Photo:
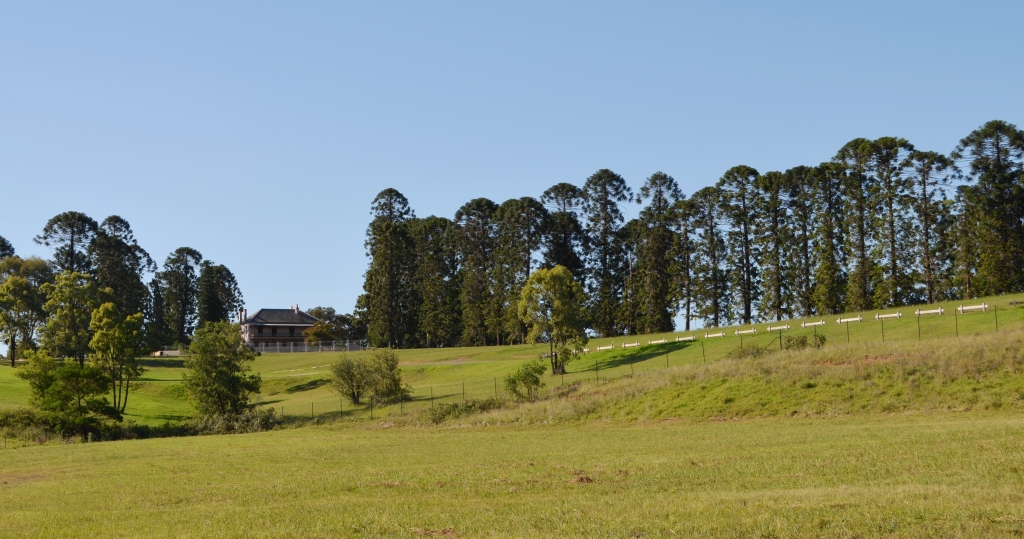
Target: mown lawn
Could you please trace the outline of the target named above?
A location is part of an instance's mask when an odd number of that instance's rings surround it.
[[[0,535],[11,537],[518,537],[943,537],[1018,536],[1024,532],[1024,419],[1015,414],[971,412],[814,419],[766,419],[713,422],[591,422],[579,425],[509,427],[421,428],[366,424],[358,429],[325,426],[240,435],[28,447],[3,452],[0,462]]]

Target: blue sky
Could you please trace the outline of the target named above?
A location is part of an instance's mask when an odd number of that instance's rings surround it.
[[[968,132],[992,118],[1024,125],[1024,49],[1019,38],[1024,2],[798,2],[448,3],[444,2],[274,3],[5,3],[0,6],[0,231],[22,255],[50,256],[48,250],[31,242],[50,216],[72,209],[100,219],[115,213],[130,221],[141,243],[159,263],[176,247],[189,245],[237,274],[249,308],[329,305],[347,313],[360,293],[366,262],[363,243],[371,198],[388,186],[405,193],[418,215],[448,215],[471,198],[536,196],[556,182],[581,183],[600,167],[621,173],[634,189],[659,169],[677,178],[687,194],[712,183],[729,167],[743,163],[764,171],[820,163],[853,137],[904,136],[920,148],[948,152]]]

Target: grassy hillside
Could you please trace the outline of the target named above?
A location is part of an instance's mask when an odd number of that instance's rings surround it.
[[[765,332],[768,324],[723,328],[727,337],[704,339],[705,330],[665,334],[591,340],[589,348],[594,351],[569,367],[570,373],[564,377],[545,377],[546,393],[584,380],[615,378],[673,367],[716,363],[742,346],[778,348],[778,333]],[[411,413],[438,403],[501,395],[501,378],[523,362],[538,358],[547,348],[541,344],[516,346],[399,350],[406,381],[414,387],[414,401],[401,406],[375,410],[375,417]],[[1024,302],[1024,294],[964,302],[969,305],[985,302],[991,306],[987,312],[953,316],[957,301],[937,305],[947,309],[944,316],[925,316],[919,320],[913,314],[915,307],[902,308],[903,318],[881,322],[874,320],[875,311],[842,315],[849,318],[861,314],[865,321],[838,326],[834,317],[825,317],[826,326],[800,329],[800,319],[787,322],[792,328],[783,332],[784,338],[824,334],[830,349],[849,343],[870,353],[881,345],[883,329],[886,343],[918,341],[918,321],[921,343],[938,343],[957,338],[995,333],[997,319],[1002,332],[1024,327],[1024,309],[1010,302]],[[344,410],[346,417],[369,418],[368,407],[352,408],[327,387],[327,366],[342,355],[338,353],[263,354],[252,366],[264,379],[263,391],[257,401],[289,416],[337,415]],[[180,359],[146,359],[146,373],[128,402],[128,419],[149,425],[186,417],[192,412],[180,383],[183,363]],[[12,369],[0,366],[0,408],[25,404],[28,396],[26,384],[13,376]],[[677,336],[697,335],[697,342],[675,342]],[[758,329],[756,335],[735,336],[735,330]],[[640,348],[621,349],[623,342],[641,342]],[[668,339],[668,344],[646,345],[648,340]],[[615,350],[596,352],[597,347],[614,344]]]
[[[1000,318],[1000,333],[984,330],[981,316],[962,335],[933,335],[930,340],[889,340],[885,343],[834,341],[821,350],[738,349],[720,340],[707,362],[694,344],[621,350],[588,357],[566,381],[548,377],[552,399],[456,418],[434,427],[420,411],[430,404],[421,400],[403,410],[381,410],[378,420],[338,421],[255,434],[158,439],[90,444],[13,445],[0,453],[0,502],[5,508],[0,537],[595,537],[934,537],[1019,536],[1024,533],[1024,326],[1019,310]],[[442,388],[461,378],[495,376],[528,359],[530,346],[402,352],[403,366],[413,383]],[[319,382],[330,354],[259,357],[257,364],[267,383],[264,400],[299,407],[295,400],[327,391]],[[154,402],[178,382],[151,380],[143,390]],[[174,361],[152,367],[176,374]],[[604,367],[587,371],[596,357]]]

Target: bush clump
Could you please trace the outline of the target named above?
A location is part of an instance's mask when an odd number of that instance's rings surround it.
[[[431,423],[439,424],[447,420],[501,408],[504,407],[507,401],[503,399],[492,397],[485,399],[471,399],[463,402],[453,403],[444,403],[436,405],[424,412]]]
[[[528,401],[533,401],[538,398],[540,389],[544,384],[540,377],[546,372],[546,367],[539,361],[532,361],[521,366],[515,371],[506,375],[504,379],[506,391],[516,400],[521,402]]]
[[[397,354],[391,349],[379,349],[372,352],[369,357],[353,358],[347,355],[331,366],[331,386],[338,393],[356,405],[360,404],[364,398],[369,398],[372,402],[378,404],[408,400],[411,394],[411,388],[402,383],[401,371]]]

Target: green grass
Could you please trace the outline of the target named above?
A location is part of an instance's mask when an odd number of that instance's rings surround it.
[[[777,333],[765,333],[766,324],[725,328],[726,338],[703,339],[705,330],[643,336],[594,339],[588,345],[594,352],[569,366],[570,373],[564,377],[546,376],[546,395],[556,387],[594,378],[615,378],[673,367],[717,362],[739,347],[741,338],[733,334],[736,329],[758,328],[758,334],[742,337],[743,346],[778,347]],[[441,402],[456,402],[466,398],[484,398],[502,394],[502,377],[525,361],[538,358],[548,348],[543,345],[403,350],[398,351],[405,379],[413,388],[413,402],[375,410],[375,416],[407,413]],[[252,366],[264,379],[263,391],[256,399],[262,406],[270,406],[288,416],[303,417],[344,412],[350,416],[369,417],[368,406],[354,407],[344,402],[327,386],[328,366],[340,357],[342,353],[263,354]],[[147,371],[137,392],[131,393],[126,418],[143,424],[157,424],[186,417],[193,412],[181,388],[182,360],[173,359],[145,359]],[[921,317],[921,342],[937,342],[952,338],[994,333],[997,312],[1001,331],[1024,328],[1024,308],[1011,306],[1010,301],[1024,301],[1024,293],[963,302],[969,305],[985,302],[999,309],[953,317],[953,311],[961,302],[947,302],[936,305],[946,308],[946,315]],[[816,332],[825,335],[830,347],[846,344],[848,328],[850,344],[874,349],[882,344],[882,324],[873,319],[875,311],[842,315],[849,318],[862,313],[864,322],[837,326],[835,316],[823,317],[827,325],[813,329],[799,328],[800,319],[789,321],[791,328],[784,336],[810,336]],[[884,325],[886,343],[918,341],[918,319],[912,314],[916,307],[905,307],[903,319],[886,321]],[[0,407],[23,406],[28,400],[27,384],[13,376],[12,369],[0,367]],[[676,343],[674,338],[681,335],[697,335],[700,341],[692,343]],[[639,348],[621,349],[621,343],[637,341],[645,345]],[[669,339],[668,345],[646,345],[647,340]],[[596,347],[614,343],[616,349],[597,353]]]
[[[769,350],[743,357],[733,356],[739,339],[707,345],[708,362],[695,345],[669,344],[590,355],[565,379],[548,377],[545,400],[453,418],[436,427],[424,415],[423,387],[441,389],[467,378],[467,398],[492,396],[491,379],[523,362],[538,349],[524,346],[401,352],[404,370],[418,392],[413,404],[379,410],[373,422],[362,409],[341,419],[329,409],[317,414],[324,423],[254,434],[70,444],[21,441],[0,452],[1,537],[719,537],[1016,537],[1024,534],[1024,327],[1020,311],[1006,311],[998,334],[985,328],[982,317],[963,323],[961,337],[936,331],[927,341],[908,338],[881,342],[833,340],[823,350]],[[298,407],[331,395],[322,381],[333,354],[262,355],[255,363],[264,378],[264,403]],[[136,397],[139,409],[183,404],[179,362],[153,363]],[[894,336],[908,330],[895,323]]]
[[[1024,420],[1017,413],[946,413],[924,415],[810,419],[765,419],[720,422],[590,423],[578,425],[472,428],[369,428],[312,427],[253,434],[31,447],[4,452],[0,464],[1,535],[7,537],[526,537],[549,536],[572,537],[938,537],[1019,536],[1024,530]]]

